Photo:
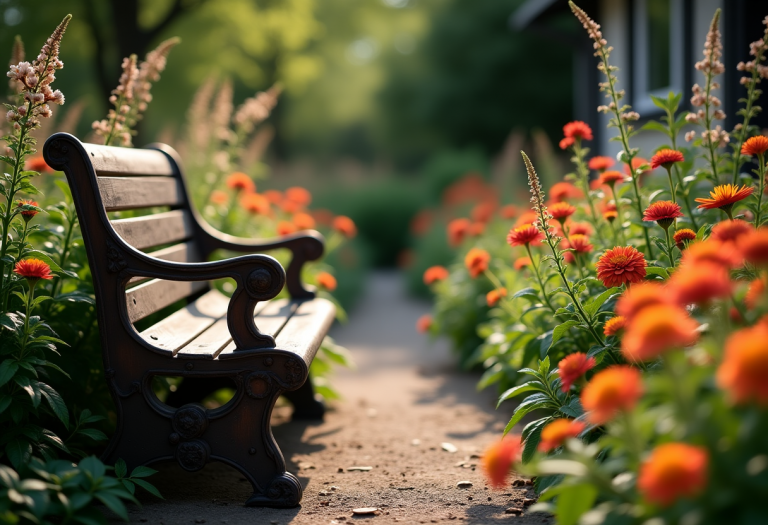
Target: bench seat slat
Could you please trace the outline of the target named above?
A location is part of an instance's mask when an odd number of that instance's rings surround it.
[[[82,144],[88,154],[98,176],[120,175],[175,176],[175,172],[166,154],[156,150],[110,147],[92,144]]]
[[[179,179],[168,177],[144,177],[140,178],[120,177],[98,177],[99,191],[106,211],[114,211],[164,206],[176,207],[185,203],[185,196]]]
[[[176,210],[137,218],[122,219],[111,221],[112,226],[121,238],[128,244],[140,250],[166,244],[176,243],[190,238],[193,233],[192,219],[188,211]]]
[[[301,356],[313,353],[318,349],[335,318],[335,305],[326,299],[316,298],[315,299],[301,302],[296,312],[290,319],[276,337],[276,348],[293,352]]]
[[[202,258],[196,244],[193,240],[188,242],[182,243],[148,253],[149,256],[167,261],[184,263],[197,262],[201,262]],[[129,281],[129,286],[134,286],[151,278],[136,276]]]
[[[205,290],[209,285],[207,281],[173,281],[153,279],[131,289],[126,292],[126,301],[129,318],[132,323],[140,320],[178,301],[198,292]]]

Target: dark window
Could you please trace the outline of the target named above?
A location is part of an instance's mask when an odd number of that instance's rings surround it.
[[[671,86],[670,73],[670,17],[671,11],[670,0],[646,0],[647,32],[647,90],[652,91],[667,88]]]

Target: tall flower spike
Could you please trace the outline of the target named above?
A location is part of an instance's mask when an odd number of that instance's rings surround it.
[[[561,239],[555,235],[549,225],[549,220],[553,218],[549,213],[545,204],[544,192],[537,174],[529,158],[523,150],[521,153],[526,167],[528,178],[528,182],[530,187],[532,208],[537,215],[534,225],[545,234],[547,241],[557,242]]]
[[[177,37],[173,37],[162,42],[153,50],[148,53],[144,61],[139,65],[137,77],[134,89],[134,95],[135,101],[132,106],[130,114],[128,118],[128,125],[132,127],[141,119],[145,110],[153,98],[150,92],[153,82],[157,82],[160,78],[160,73],[165,69],[167,62],[167,57],[172,48],[177,45],[181,40]]]
[[[113,90],[109,100],[115,108],[109,110],[107,119],[93,122],[92,127],[98,135],[104,137],[104,145],[110,145],[118,136],[125,147],[131,145],[131,131],[127,121],[130,112],[135,99],[135,83],[138,76],[137,55],[133,54],[122,60],[122,72],[117,87]]]
[[[23,42],[20,35],[16,35],[12,49],[9,67],[20,63],[24,61],[25,51]],[[9,81],[10,92],[15,94],[20,92],[23,86],[18,80],[11,78]]]

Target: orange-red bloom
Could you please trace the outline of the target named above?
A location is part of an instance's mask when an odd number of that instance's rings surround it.
[[[297,213],[293,216],[293,222],[299,230],[306,230],[314,228],[316,224],[314,218],[310,215],[306,213],[301,212]]]
[[[549,423],[542,429],[541,436],[541,440],[538,447],[538,451],[546,452],[550,451],[562,445],[566,439],[578,437],[577,436],[586,429],[586,424],[580,421],[567,419],[563,418],[559,418]]]
[[[526,257],[521,257],[515,260],[513,266],[515,270],[521,270],[531,265],[532,263],[531,259],[529,257],[525,256]]]
[[[619,315],[610,319],[605,323],[603,331],[605,336],[612,336],[616,335],[626,327],[627,323],[627,319],[624,317]]]
[[[679,205],[671,201],[657,201],[646,208],[643,218],[644,221],[655,221],[660,226],[666,230],[676,218],[684,216]]]
[[[696,239],[696,232],[690,229],[685,228],[676,231],[673,237],[676,245],[678,249],[682,252],[686,247],[689,242]]]
[[[36,201],[28,199],[24,199],[17,202],[17,208],[21,210],[19,213],[21,214],[23,219],[27,222],[40,212],[32,207],[39,207],[39,205]]]
[[[285,199],[292,202],[297,204],[302,207],[308,206],[312,200],[312,196],[309,191],[302,187],[290,187],[285,192]]]
[[[578,352],[569,355],[562,359],[558,364],[558,373],[561,380],[561,387],[564,392],[568,392],[573,384],[588,371],[596,366],[596,360],[592,357],[588,357],[585,353]]]
[[[741,153],[745,155],[756,156],[764,154],[768,149],[768,137],[759,135],[750,138],[744,142],[741,149]]]
[[[581,234],[574,234],[569,236],[569,240],[565,241],[566,245],[566,249],[572,249],[576,253],[587,253],[591,252],[595,247],[589,242],[589,238],[585,235]]]
[[[447,230],[449,242],[450,245],[455,247],[461,244],[469,232],[472,224],[467,218],[460,218],[451,221],[447,226]]]
[[[424,333],[430,330],[432,326],[433,321],[432,316],[428,314],[424,314],[417,320],[416,327],[419,332]]]
[[[601,280],[606,287],[612,287],[619,286],[626,283],[635,283],[641,281],[646,275],[646,269],[647,263],[642,253],[638,251],[633,246],[615,247],[605,252],[599,259],[596,266],[598,280]]]
[[[698,340],[697,323],[682,308],[667,304],[648,307],[639,312],[628,325],[622,339],[621,350],[625,358],[630,361],[645,361],[653,359],[665,351],[675,348],[690,346]]]
[[[538,219],[538,214],[531,210],[532,211],[527,211],[521,214],[517,219],[515,223],[515,227],[532,224]]]
[[[561,202],[571,198],[578,199],[584,197],[583,192],[569,182],[558,182],[552,186],[549,192],[550,198],[555,202]]]
[[[240,172],[234,172],[227,177],[226,184],[229,188],[238,191],[244,191],[248,193],[256,191],[256,186],[252,179],[247,174]]]
[[[707,483],[708,453],[705,448],[681,443],[666,443],[656,447],[646,461],[641,465],[637,483],[638,490],[646,501],[661,506],[669,506],[680,498],[696,496],[703,490]]]
[[[495,306],[502,298],[507,296],[507,289],[503,287],[496,289],[492,290],[486,294],[486,300],[489,307]]]
[[[271,203],[275,205],[279,205],[283,200],[283,193],[277,190],[271,189],[264,192],[263,194]]]
[[[473,237],[477,237],[482,235],[485,230],[485,224],[481,222],[476,222],[471,224],[468,230],[468,234]]]
[[[491,258],[489,253],[483,249],[475,248],[471,248],[465,257],[465,265],[470,273],[471,277],[475,278],[482,274],[488,267],[488,264]]]
[[[762,266],[768,265],[768,228],[759,228],[761,229],[749,231],[749,234],[739,238],[738,245],[741,255],[745,260],[755,265]]]
[[[223,191],[219,190],[215,190],[210,194],[210,199],[212,203],[220,205],[227,204],[229,201],[229,197],[227,193]]]
[[[291,222],[285,221],[279,221],[276,227],[277,234],[282,236],[291,234],[296,232],[297,228],[295,224]]]
[[[576,212],[576,208],[566,202],[558,202],[549,207],[548,211],[553,218],[558,221],[562,224],[572,215]]]
[[[655,154],[651,159],[651,169],[655,169],[661,166],[668,169],[675,163],[684,161],[684,157],[682,153],[676,150],[668,149],[662,149]]]
[[[514,462],[519,460],[522,452],[521,440],[519,436],[510,436],[489,446],[484,452],[482,462],[482,467],[491,485],[496,489],[504,487]]]
[[[698,208],[711,209],[718,209],[722,208],[728,211],[732,208],[735,203],[746,198],[753,193],[754,188],[745,186],[739,188],[738,185],[728,184],[716,186],[710,193],[711,198],[696,198],[695,201],[699,203]]]
[[[740,265],[742,261],[741,255],[735,247],[731,244],[724,245],[723,243],[713,240],[706,240],[708,241],[690,243],[687,248],[683,253],[681,265],[689,265],[694,266],[701,263],[708,262],[720,265],[726,268],[732,268]]]
[[[255,193],[243,193],[240,199],[241,206],[247,211],[254,214],[268,215],[270,212],[270,203],[263,195]]]
[[[560,149],[565,149],[573,145],[576,140],[593,140],[592,130],[585,122],[579,121],[568,122],[563,128],[565,138],[560,141]]]
[[[696,264],[681,264],[679,268],[672,276],[668,282],[668,287],[670,295],[679,305],[684,306],[691,304],[704,304],[714,299],[730,297],[733,287],[727,268],[721,265],[710,262],[700,262]]]
[[[761,322],[752,327],[741,329],[730,335],[726,341],[724,358],[717,372],[717,381],[719,386],[728,392],[731,399],[737,403],[745,403],[753,400],[763,406],[768,405],[768,348],[768,324]]]
[[[753,226],[749,223],[740,219],[734,219],[732,220],[726,220],[714,225],[711,231],[710,239],[724,243],[730,243],[734,244],[738,242],[740,238],[753,232],[754,230]]]
[[[625,178],[625,175],[618,171],[612,170],[603,172],[597,180],[599,185],[607,185],[612,188],[618,183],[623,182]]]
[[[343,216],[337,216],[333,221],[332,225],[334,229],[339,232],[347,238],[352,238],[356,236],[357,230],[354,222],[349,217]]]
[[[614,165],[615,161],[611,157],[603,156],[595,156],[589,160],[588,165],[589,169],[593,170],[600,171],[606,170]]]
[[[492,201],[485,201],[479,203],[471,210],[470,215],[472,219],[476,222],[482,223],[486,223],[490,221],[493,215],[496,210],[497,206],[496,202]]]
[[[539,241],[545,238],[545,234],[539,230],[533,224],[528,224],[510,230],[507,236],[507,242],[512,246],[526,246],[534,242]]]
[[[620,412],[632,410],[643,393],[643,388],[640,371],[636,368],[624,365],[610,367],[596,374],[585,387],[581,395],[581,402],[584,409],[588,411],[587,418],[592,424],[601,425],[611,420]]]
[[[745,303],[748,309],[751,310],[755,309],[760,302],[764,300],[766,287],[765,280],[761,278],[755,280],[750,283],[748,290],[745,296]]]
[[[449,274],[448,270],[445,267],[437,265],[429,268],[424,272],[423,279],[424,283],[429,286],[434,283],[448,278]]]
[[[500,211],[500,216],[505,219],[512,219],[518,214],[518,210],[516,206],[510,204],[502,207]]]
[[[45,162],[43,155],[36,155],[36,156],[29,158],[26,160],[24,169],[28,171],[35,171],[41,173],[51,172],[55,171]]]
[[[605,220],[611,223],[616,219],[618,218],[618,214],[617,210],[607,210],[603,212],[603,216]]]
[[[593,232],[592,228],[589,223],[583,222],[574,222],[569,224],[569,233],[572,235],[591,235]]]
[[[316,276],[316,280],[318,285],[323,288],[331,292],[335,290],[337,286],[337,281],[335,277],[329,273],[325,272],[319,272]]]
[[[639,157],[634,157],[632,161],[632,171],[625,163],[623,169],[626,174],[630,176],[638,176],[647,173],[653,169],[655,169],[648,166],[649,161],[643,158]],[[648,167],[637,173],[643,165]],[[636,172],[633,174],[632,172]]]
[[[33,258],[29,258],[17,262],[14,268],[14,272],[29,281],[36,282],[41,279],[49,280],[53,278],[53,275],[48,264],[41,260]]]
[[[625,317],[629,323],[641,310],[651,306],[669,303],[668,294],[662,285],[656,282],[650,281],[646,281],[632,286],[623,293],[616,303],[616,310],[619,315]]]

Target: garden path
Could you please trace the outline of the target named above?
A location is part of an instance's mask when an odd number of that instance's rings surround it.
[[[173,524],[337,524],[361,521],[376,523],[430,523],[459,522],[475,524],[515,523],[522,524],[549,522],[540,514],[518,516],[505,510],[524,507],[524,499],[534,497],[528,485],[495,492],[486,485],[476,459],[484,447],[498,438],[510,413],[494,410],[495,392],[476,392],[477,375],[458,373],[444,341],[430,343],[414,326],[417,318],[428,311],[429,305],[406,297],[399,273],[373,273],[364,298],[356,306],[348,324],[334,327],[332,334],[336,341],[351,350],[358,369],[339,371],[333,380],[344,399],[333,404],[322,425],[288,421],[290,407],[277,407],[274,417],[274,434],[288,462],[288,470],[297,474],[305,489],[301,508],[280,510],[242,507],[250,487],[237,472],[221,464],[211,464],[199,473],[185,476],[175,464],[161,465],[153,480],[167,500],[161,502],[147,495],[140,497],[144,506],[130,510],[131,522]],[[378,515],[353,517],[352,508],[377,507]],[[352,466],[371,466],[371,471],[347,471]],[[471,482],[471,488],[457,488],[458,482]]]

